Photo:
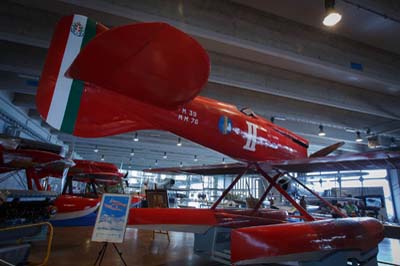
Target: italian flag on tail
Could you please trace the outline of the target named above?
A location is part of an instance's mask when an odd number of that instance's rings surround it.
[[[48,53],[40,82],[36,99],[39,113],[47,123],[56,129],[68,133],[73,133],[74,128],[78,113],[81,99],[84,87],[84,83],[81,81],[65,77],[65,74],[81,50],[96,34],[96,22],[84,16],[78,15],[73,15],[61,19],[56,28]]]

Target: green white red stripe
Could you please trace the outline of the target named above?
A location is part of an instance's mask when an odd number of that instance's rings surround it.
[[[68,37],[57,79],[46,122],[55,128],[64,132],[72,133],[78,115],[79,107],[84,85],[82,81],[72,79],[65,77],[65,73],[73,62],[80,51],[96,34],[96,22],[93,21],[84,16],[78,15],[74,15]],[[78,29],[84,29],[83,32],[77,30],[73,27],[78,25]]]

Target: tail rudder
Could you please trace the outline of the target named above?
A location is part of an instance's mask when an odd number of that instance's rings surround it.
[[[82,15],[70,15],[62,18],[57,24],[50,46],[41,78],[36,98],[37,108],[41,116],[48,124],[57,129],[68,133],[72,133],[78,112],[84,84],[82,81],[66,77],[65,74],[68,69],[79,53],[88,42],[98,34],[109,29],[101,24]]]

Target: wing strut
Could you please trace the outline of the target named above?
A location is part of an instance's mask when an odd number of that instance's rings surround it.
[[[273,187],[273,183],[269,183],[269,185],[268,187],[263,194],[259,200],[254,208],[254,211],[252,212],[256,212],[260,207],[266,198],[268,194],[274,186]],[[283,175],[283,174],[279,172],[279,173],[272,177],[272,180],[275,184],[278,179],[278,178]]]
[[[256,166],[258,171],[270,184],[271,185],[280,192],[280,194],[284,196],[300,213],[304,218],[305,219],[309,221],[314,221],[315,219],[290,196],[282,187],[275,182],[274,178],[271,178],[257,163]]]
[[[306,189],[306,190],[312,194],[322,202],[325,204],[337,214],[341,217],[344,218],[348,216],[344,214],[338,209],[338,208],[330,203],[325,199],[316,193],[312,190],[310,189],[296,178],[288,174],[286,175],[290,177],[290,178],[296,182],[301,186]]]
[[[234,180],[222,194],[213,205],[212,204],[211,210],[215,210],[216,208],[223,199],[235,185],[240,179],[248,170],[250,168],[251,164],[248,164],[247,166]]]

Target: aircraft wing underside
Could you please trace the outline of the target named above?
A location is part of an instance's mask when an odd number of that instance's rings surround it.
[[[301,159],[297,160],[289,160],[262,162],[258,163],[262,169],[268,171],[274,169],[284,172],[304,172],[327,171],[367,170],[380,169],[400,169],[400,151],[374,151],[365,153],[351,154]],[[247,166],[245,163],[233,163],[231,164],[223,164],[200,166],[181,167],[171,168],[164,168],[145,170],[151,172],[187,173],[204,175],[229,174],[237,174],[245,170]],[[255,167],[251,165],[247,173],[255,173]]]

